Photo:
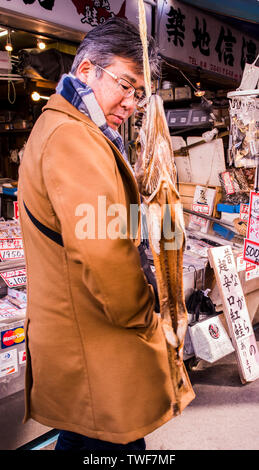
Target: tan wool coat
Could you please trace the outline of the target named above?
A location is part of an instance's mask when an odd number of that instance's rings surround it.
[[[106,217],[103,210],[99,213],[100,206],[98,196],[105,200],[107,209],[112,204],[120,204],[127,208],[129,222],[130,204],[140,204],[139,195],[135,180],[122,155],[91,120],[59,95],[53,95],[33,128],[27,143],[20,169],[18,188],[19,209],[26,261],[28,303],[25,329],[27,357],[26,372],[26,407],[25,420],[32,418],[45,425],[116,443],[126,443],[144,436],[171,419],[173,394],[168,363],[166,346],[159,319],[153,310],[154,304],[153,292],[142,271],[136,242],[129,236],[129,224],[124,220],[124,237],[105,236],[102,227],[98,236],[98,223]],[[50,239],[35,226],[26,211],[24,203],[35,218],[50,229],[62,235],[63,246]],[[84,236],[94,212],[95,236]],[[115,219],[116,211],[107,216],[107,223]]]

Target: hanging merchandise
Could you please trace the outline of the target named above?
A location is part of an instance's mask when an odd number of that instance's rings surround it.
[[[228,93],[228,97],[230,100],[230,128],[229,151],[229,163],[234,165],[237,168],[242,167],[251,168],[256,166],[256,156],[259,151],[259,89],[255,90],[247,90]]]
[[[221,184],[222,190],[222,202],[225,203],[235,204],[237,205],[241,203],[247,204],[249,202],[249,198],[250,188],[245,174],[242,168],[231,168],[219,174],[219,179]]]
[[[148,100],[146,116],[140,131],[140,144],[141,150],[135,165],[136,178],[144,201],[148,207],[148,226],[150,246],[152,251],[157,279],[162,325],[166,340],[169,364],[174,395],[173,404],[174,415],[180,414],[195,396],[183,360],[183,353],[184,339],[187,328],[187,312],[184,299],[183,278],[183,256],[185,235],[183,217],[179,194],[176,188],[176,171],[173,156],[172,144],[163,106],[163,101],[159,95],[151,95],[151,81],[148,57],[146,31],[145,10],[143,0],[139,0],[140,35],[142,40],[145,87]],[[171,232],[174,226],[174,233]]]

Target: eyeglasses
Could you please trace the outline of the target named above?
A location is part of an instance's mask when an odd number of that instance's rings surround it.
[[[108,74],[109,75],[117,82],[118,86],[122,92],[124,97],[128,98],[134,95],[134,99],[138,106],[145,106],[146,96],[144,91],[137,91],[136,89],[130,82],[123,78],[120,78],[112,72],[96,64],[93,64],[97,67]]]

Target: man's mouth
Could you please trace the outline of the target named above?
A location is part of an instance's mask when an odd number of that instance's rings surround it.
[[[116,124],[121,125],[125,118],[125,117],[118,115],[113,114],[113,120],[114,120]]]

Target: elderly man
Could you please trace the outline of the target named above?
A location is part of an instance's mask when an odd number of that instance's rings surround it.
[[[171,401],[172,391],[166,346],[158,316],[154,312],[154,294],[141,268],[136,239],[130,235],[130,204],[134,207],[140,203],[138,190],[132,170],[127,160],[118,128],[131,114],[144,97],[144,86],[142,64],[142,48],[138,30],[126,20],[113,18],[89,32],[79,47],[70,74],[64,75],[31,132],[21,164],[19,180],[19,205],[26,260],[28,285],[28,300],[26,326],[27,363],[26,368],[26,405],[25,420],[32,418],[41,423],[62,430],[55,449],[145,449],[144,436],[163,424],[172,417]],[[153,41],[149,38],[149,52],[151,71],[157,70],[157,56]]]

